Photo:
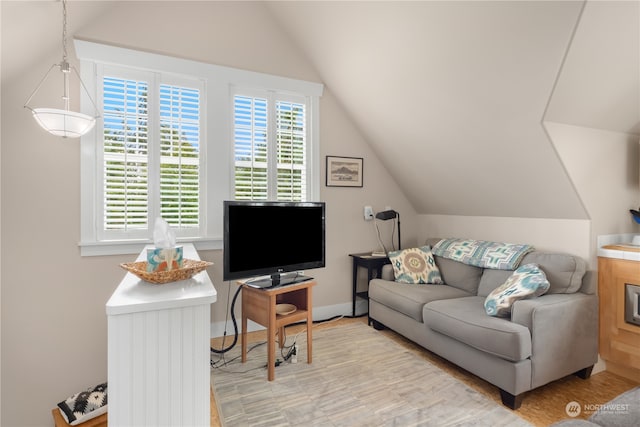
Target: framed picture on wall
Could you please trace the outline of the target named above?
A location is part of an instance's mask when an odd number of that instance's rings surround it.
[[[363,158],[331,156],[326,156],[326,186],[341,187],[363,187]]]

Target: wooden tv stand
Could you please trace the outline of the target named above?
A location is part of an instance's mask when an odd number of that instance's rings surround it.
[[[316,283],[311,277],[310,280],[298,283],[270,288],[254,288],[240,281],[242,288],[242,328],[241,337],[242,363],[246,362],[247,352],[247,320],[249,319],[267,328],[267,356],[268,380],[273,381],[275,377],[275,349],[276,331],[278,331],[280,348],[284,348],[284,327],[293,323],[306,322],[307,336],[307,363],[312,363],[312,288]],[[297,308],[295,312],[285,315],[276,314],[276,305],[281,303],[292,304]]]

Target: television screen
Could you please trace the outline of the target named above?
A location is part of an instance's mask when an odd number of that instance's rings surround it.
[[[235,280],[267,275],[273,277],[276,285],[281,273],[324,267],[325,263],[325,202],[272,202],[224,201],[224,233],[223,256],[224,260],[223,275],[224,280]]]

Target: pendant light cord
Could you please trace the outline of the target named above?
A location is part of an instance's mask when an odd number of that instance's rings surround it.
[[[62,42],[63,52],[63,63],[67,63],[67,15],[66,0],[62,0],[63,20]]]

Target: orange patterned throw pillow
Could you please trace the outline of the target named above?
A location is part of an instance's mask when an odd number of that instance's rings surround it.
[[[432,255],[430,246],[424,246],[419,248],[414,248],[397,251],[393,251],[388,254],[390,260],[394,271],[395,281],[403,283],[420,284],[439,284],[443,283],[440,272]]]

